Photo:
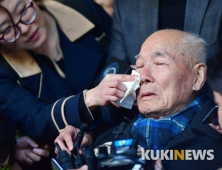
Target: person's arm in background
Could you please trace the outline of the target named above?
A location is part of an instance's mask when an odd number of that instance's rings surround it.
[[[130,64],[129,57],[127,54],[125,43],[124,35],[123,31],[121,18],[119,9],[118,4],[119,4],[119,0],[115,0],[114,3],[114,8],[113,21],[112,34],[111,39],[111,43],[109,49],[108,58],[115,57],[129,64]]]

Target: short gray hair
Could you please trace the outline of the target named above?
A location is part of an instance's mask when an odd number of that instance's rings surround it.
[[[190,59],[189,64],[191,65],[199,63],[203,63],[206,64],[207,50],[207,42],[202,38],[199,35],[190,33],[186,33],[184,38],[183,38],[181,43],[180,44],[179,48],[181,53],[182,54],[189,59]]]

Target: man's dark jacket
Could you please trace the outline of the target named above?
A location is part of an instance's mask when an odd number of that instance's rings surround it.
[[[200,151],[207,150],[213,150],[214,160],[207,160],[207,155],[204,160],[192,160],[162,161],[164,170],[170,169],[171,170],[198,170],[196,169],[204,170],[208,170],[217,169],[222,167],[222,135],[216,131],[207,124],[203,124],[202,120],[204,119],[207,114],[211,111],[214,106],[210,101],[207,101],[201,109],[192,120],[185,130],[183,131],[177,136],[167,145],[165,149],[176,150],[202,150]],[[113,128],[109,130],[103,134],[95,141],[94,146],[96,146],[105,142],[112,140],[122,139],[131,137],[131,131],[133,123],[138,119],[134,117],[134,120],[126,125],[122,125]],[[118,138],[113,137],[116,135],[111,135],[115,130],[115,132],[121,129],[122,126],[124,133],[123,132],[119,134]]]
[[[158,30],[159,14],[159,3],[162,1],[154,0],[114,0],[114,10],[113,21],[112,38],[111,42],[109,55],[110,57],[114,56],[130,64],[135,64],[135,57],[139,52],[144,41],[153,33]],[[184,31],[200,35],[203,38],[207,41],[208,45],[208,60],[212,56],[218,51],[222,44],[222,0],[186,0],[186,5],[184,23]],[[172,0],[167,2],[173,2]]]

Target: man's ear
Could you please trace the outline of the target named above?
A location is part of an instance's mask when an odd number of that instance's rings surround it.
[[[193,84],[193,90],[195,91],[199,91],[202,87],[204,84],[206,80],[206,73],[207,67],[206,65],[202,63],[199,63],[195,65],[193,69],[194,75],[195,73]]]

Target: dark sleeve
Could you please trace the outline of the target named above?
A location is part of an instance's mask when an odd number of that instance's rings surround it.
[[[118,6],[120,2],[119,0],[115,0],[114,3],[114,7],[113,24],[112,33],[111,42],[109,50],[109,53],[108,58],[113,57],[115,57],[125,62],[130,64],[129,59],[128,60],[129,56],[127,54],[125,43],[124,35],[122,25],[121,16],[119,11],[119,7]]]
[[[78,121],[79,121],[88,125],[89,128],[92,128],[96,126],[100,120],[102,116],[100,107],[93,112],[91,112],[88,108],[85,103],[85,97],[86,90],[81,93],[77,94],[75,97],[76,97],[80,100],[76,101],[76,100],[74,97],[69,100],[66,102],[65,106],[65,110],[72,110],[79,113]],[[68,114],[65,116],[68,121],[67,123],[70,124],[77,124],[76,119],[73,119],[73,116],[70,114]],[[78,103],[78,107],[74,108],[73,109],[73,104],[76,106]]]
[[[81,93],[77,94],[78,95],[63,98],[53,103],[48,103],[40,99],[39,99],[37,95],[33,95],[30,91],[25,88],[18,85],[15,78],[6,68],[0,67],[0,98],[1,112],[3,112],[9,116],[18,128],[23,130],[25,134],[35,139],[47,142],[53,142],[59,133],[58,134],[58,130],[62,130],[65,126],[64,120],[67,120],[67,124],[69,124],[76,127],[80,127],[81,123],[79,108],[79,104]],[[65,118],[62,117],[62,111],[64,114]]]

